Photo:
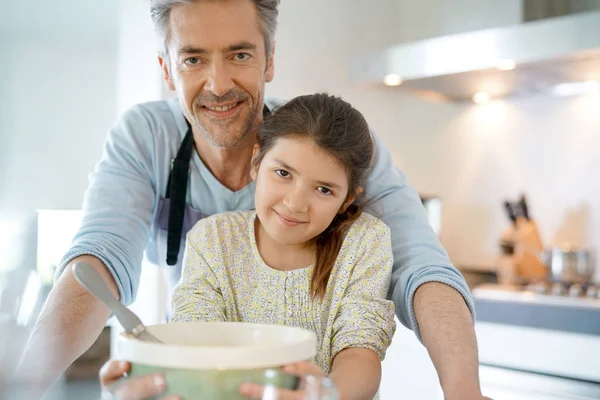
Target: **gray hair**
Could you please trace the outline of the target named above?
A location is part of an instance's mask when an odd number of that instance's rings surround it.
[[[160,41],[159,55],[164,56],[168,53],[168,45],[170,30],[170,12],[175,7],[187,5],[197,2],[198,0],[149,0],[151,17],[154,25],[154,29]],[[260,24],[260,28],[264,38],[267,59],[269,58],[275,42],[275,34],[277,26],[278,8],[280,0],[252,0],[256,8]],[[199,0],[201,1],[221,1],[223,0]]]

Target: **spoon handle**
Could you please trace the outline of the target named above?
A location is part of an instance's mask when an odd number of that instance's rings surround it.
[[[131,332],[139,326],[143,326],[141,320],[132,312],[116,299],[110,291],[102,278],[94,268],[90,264],[83,262],[78,262],[73,267],[73,272],[76,279],[81,285],[111,308],[118,320],[127,332]]]

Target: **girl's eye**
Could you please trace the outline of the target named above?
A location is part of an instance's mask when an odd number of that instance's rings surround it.
[[[333,192],[329,189],[325,187],[318,187],[317,190],[318,190],[322,193],[327,195],[331,195],[332,193]]]
[[[284,177],[288,177],[290,175],[288,171],[280,169],[279,169],[277,170],[276,171],[276,172],[279,176]]]

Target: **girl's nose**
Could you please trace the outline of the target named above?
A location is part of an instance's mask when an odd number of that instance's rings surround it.
[[[293,190],[288,193],[283,202],[286,207],[292,212],[297,213],[303,213],[308,211],[308,204],[306,194],[301,190]]]

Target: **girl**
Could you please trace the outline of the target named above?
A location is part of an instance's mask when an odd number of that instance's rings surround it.
[[[363,213],[357,204],[373,158],[373,145],[368,125],[360,113],[344,100],[325,94],[296,97],[266,119],[254,149],[251,176],[256,182],[255,211],[230,212],[211,216],[198,222],[187,236],[182,279],[173,294],[173,321],[233,321],[290,325],[313,330],[318,338],[318,352],[311,373],[317,369],[328,376],[336,385],[342,398],[372,399],[378,390],[381,374],[381,362],[395,330],[393,302],[386,300],[392,269],[392,255],[390,233],[386,225],[378,219]],[[241,388],[243,394],[252,395],[254,387]],[[307,365],[297,365],[297,369],[306,372]]]

